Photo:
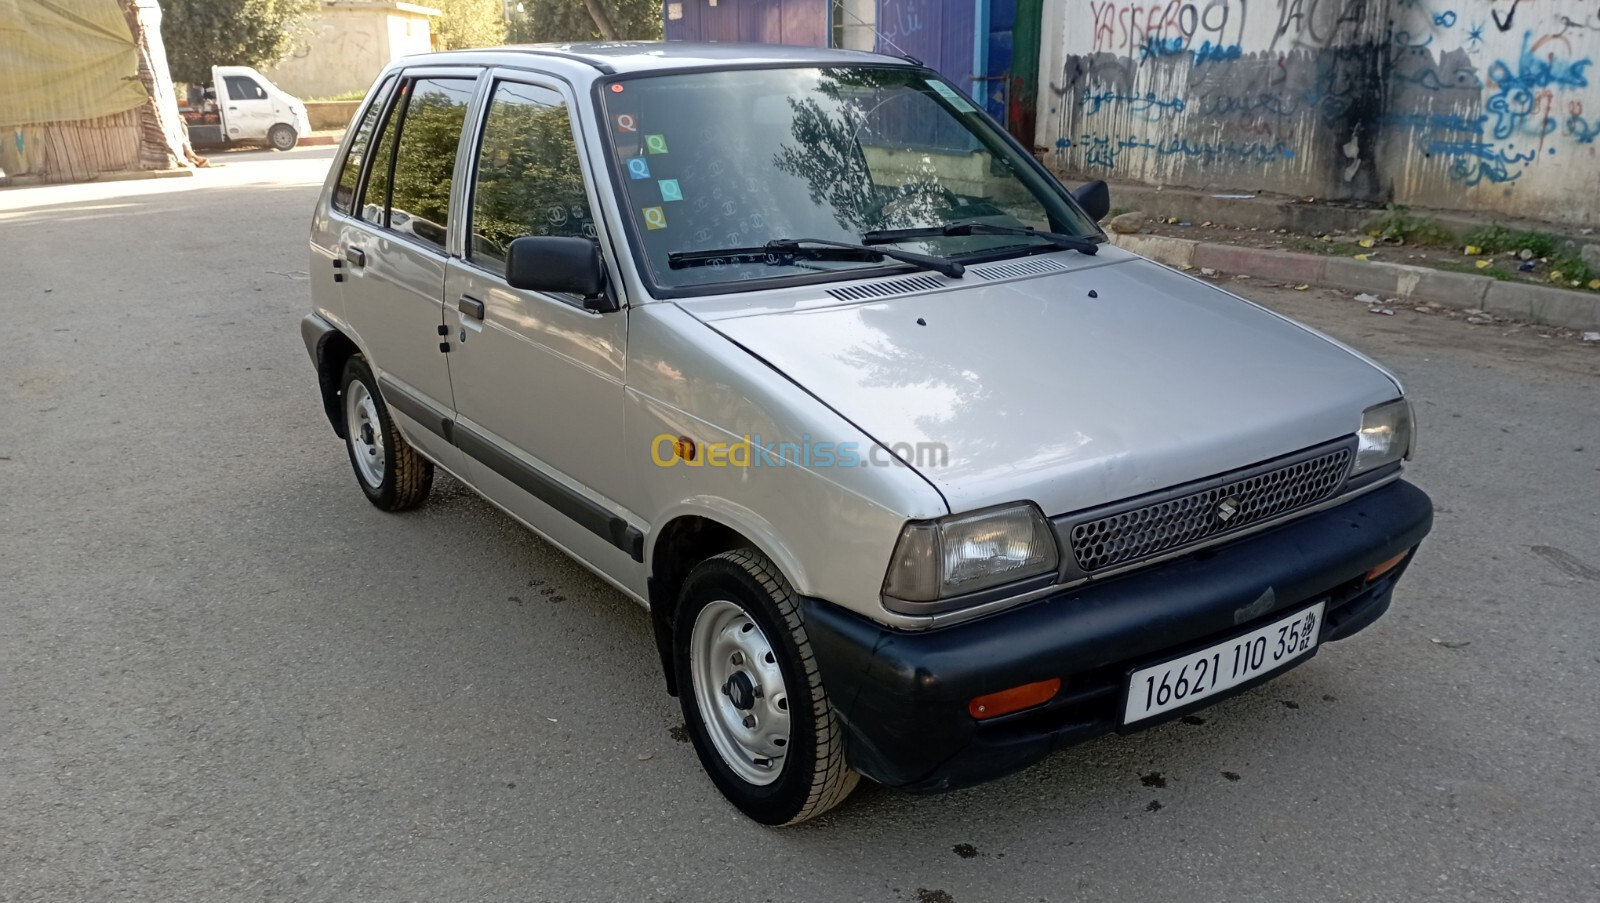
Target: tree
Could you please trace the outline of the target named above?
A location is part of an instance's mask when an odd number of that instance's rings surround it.
[[[601,40],[660,40],[663,34],[662,3],[657,0],[521,0],[514,3],[508,39],[515,43],[532,43]]]
[[[162,31],[172,78],[178,83],[210,83],[210,67],[221,65],[269,66],[285,57],[291,50],[300,25],[319,4],[316,0],[162,0],[163,14]]]
[[[441,9],[441,15],[433,21],[434,46],[438,49],[450,50],[497,46],[505,42],[506,33],[503,0],[427,0],[423,5]]]

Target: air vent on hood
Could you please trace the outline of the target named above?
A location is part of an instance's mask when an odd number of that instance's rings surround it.
[[[1036,258],[1011,261],[993,264],[967,267],[968,272],[990,281],[996,280],[1014,278],[1067,270],[1069,266],[1053,258]]]
[[[877,281],[827,290],[829,295],[839,300],[849,301],[900,296],[919,292],[935,290],[946,287],[946,283],[932,276],[921,275],[912,277],[885,281]]]

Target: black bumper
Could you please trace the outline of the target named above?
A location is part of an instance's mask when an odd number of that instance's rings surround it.
[[[989,780],[1028,766],[1052,751],[1119,728],[1124,681],[1129,671],[1242,633],[1296,607],[1327,600],[1320,642],[1340,640],[1368,626],[1388,608],[1393,587],[1411,559],[1370,584],[1363,582],[1366,571],[1419,543],[1432,526],[1432,505],[1426,493],[1398,481],[1339,506],[1239,540],[1115,578],[1080,586],[980,620],[922,632],[897,631],[818,599],[803,599],[807,629],[828,694],[847,731],[847,756],[852,767],[880,783],[912,791],[944,791]],[[1063,678],[1062,691],[1046,705],[979,723],[967,711],[973,697],[1052,677]],[[1184,714],[1183,708],[1137,724],[1139,729]],[[1202,707],[1250,687],[1246,684],[1205,700]]]

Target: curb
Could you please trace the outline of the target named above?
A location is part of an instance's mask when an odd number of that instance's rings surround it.
[[[0,188],[16,188],[129,181],[192,177],[195,173],[194,167],[185,167],[161,170],[134,170],[101,172],[84,179],[69,181],[45,181],[37,175],[23,174],[12,176],[0,176]]]
[[[333,145],[338,143],[342,136],[342,132],[340,136],[326,135],[308,135],[302,138],[297,141],[297,147]]]
[[[1504,317],[1581,330],[1600,329],[1600,295],[1516,282],[1504,282],[1488,277],[1403,264],[1234,246],[1173,237],[1110,232],[1113,245],[1167,265],[1183,268],[1205,268],[1286,282],[1311,284],[1396,298],[1409,302],[1429,302],[1464,310],[1481,310]]]

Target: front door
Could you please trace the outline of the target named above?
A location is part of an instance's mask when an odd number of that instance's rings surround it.
[[[224,109],[223,119],[229,141],[262,140],[272,125],[279,121],[272,98],[265,86],[252,76],[243,74],[229,74],[222,77],[222,89],[225,96],[219,99]]]
[[[623,446],[623,366],[627,330],[626,309],[600,315],[585,309],[580,298],[512,289],[504,280],[506,250],[514,239],[533,235],[597,238],[595,217],[566,97],[555,83],[536,83],[522,75],[495,81],[488,96],[478,145],[472,152],[470,203],[462,258],[450,260],[445,294],[447,314],[458,349],[450,355],[457,417],[456,440],[467,456],[472,480],[481,490],[561,546],[609,575],[634,571],[640,547],[639,523],[623,506],[631,465],[637,465]]]
[[[443,312],[447,231],[453,178],[462,129],[476,80],[472,75],[440,74],[409,77],[401,81],[369,159],[364,187],[350,217],[337,217],[338,253],[343,258],[345,315],[380,382],[380,389],[409,442],[451,471],[461,466],[449,433],[453,404]]]

